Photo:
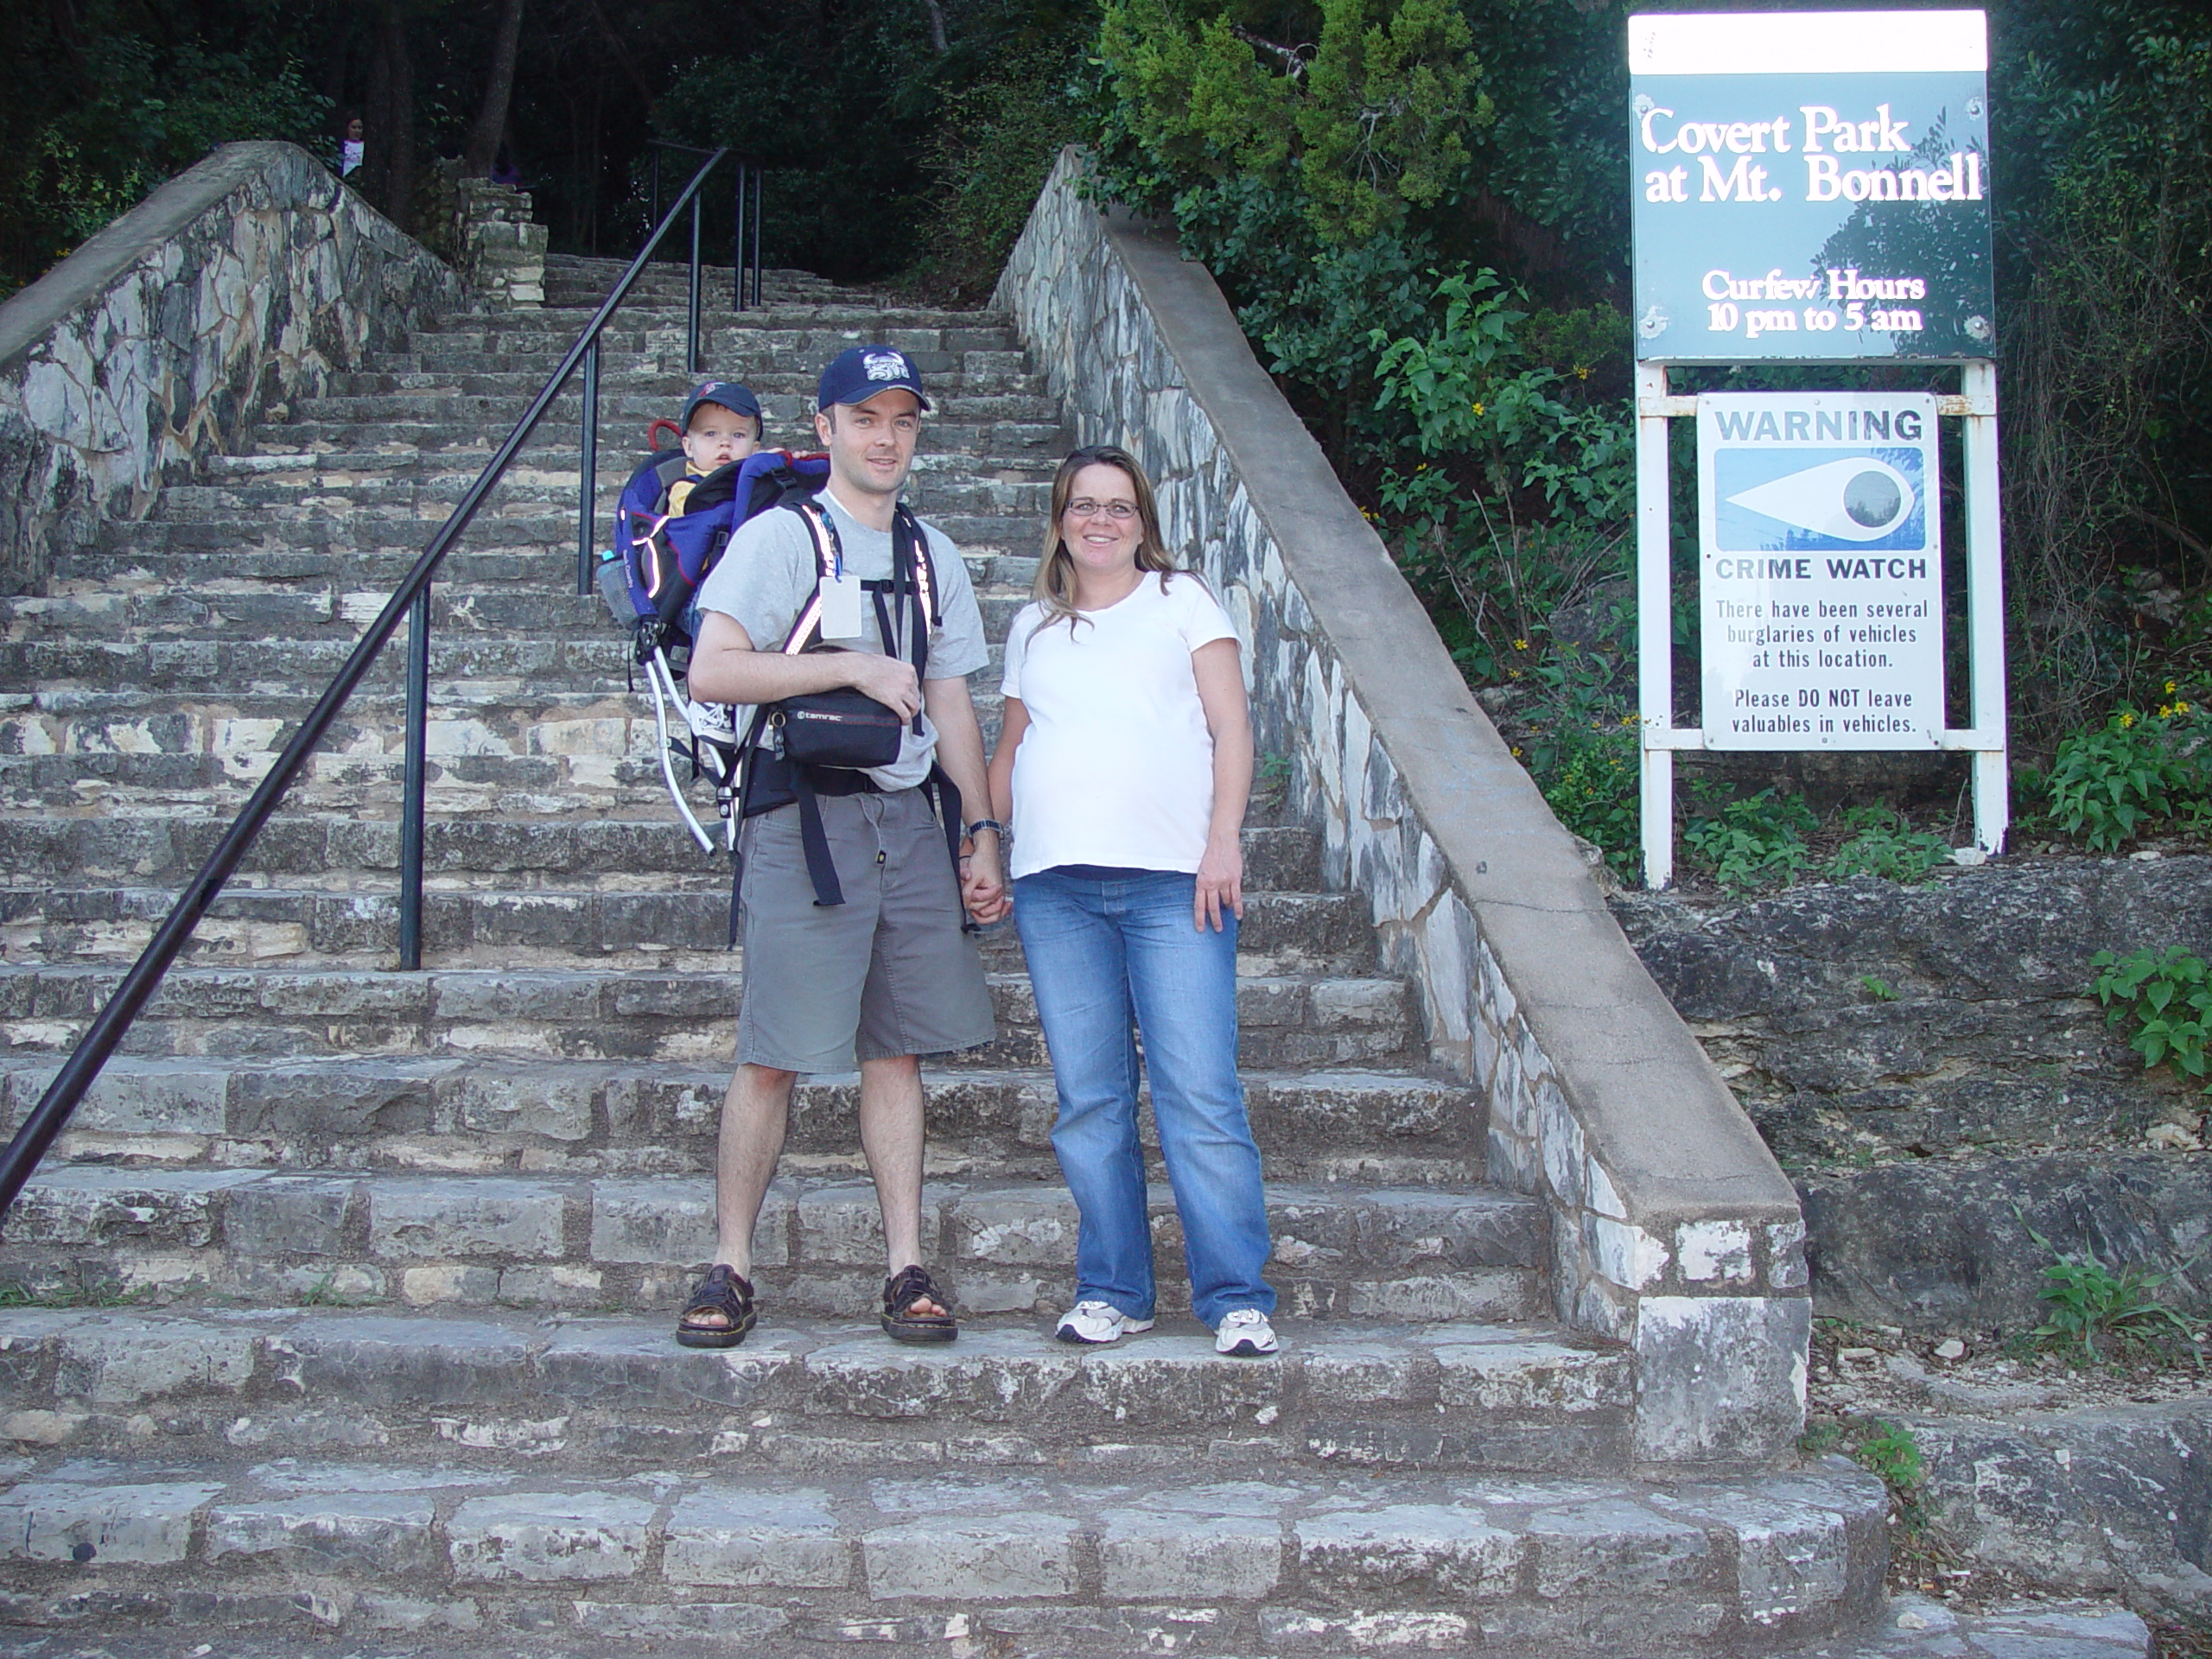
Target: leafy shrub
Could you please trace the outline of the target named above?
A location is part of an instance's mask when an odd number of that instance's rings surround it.
[[[2100,970],[2089,988],[2107,1008],[2108,1024],[2133,1023],[2128,1045],[2144,1056],[2147,1068],[2170,1062],[2179,1074],[2202,1083],[2207,1092],[2212,1092],[2212,1079],[2208,1079],[2207,1033],[2212,1030],[2212,971],[2202,959],[2176,944],[2158,953],[2142,949],[2123,957],[2108,950],[2096,952],[2089,964]]]
[[[1567,650],[1536,669],[1544,697],[1521,756],[1561,824],[1600,848],[1610,867],[1624,881],[1635,880],[1641,868],[1639,721],[1611,690],[1616,666],[1605,654]]]
[[[2099,730],[2071,735],[2059,743],[2051,769],[2042,780],[2050,818],[2061,831],[2099,852],[2113,852],[2139,833],[2174,820],[2198,823],[2212,805],[2212,773],[2208,773],[2200,717],[2192,704],[2182,700],[2147,715],[2124,705]]]
[[[1708,868],[1719,886],[1732,893],[1787,884],[1810,868],[1811,854],[1805,837],[1817,828],[1817,819],[1802,798],[1767,789],[1750,797],[1726,803],[1714,815],[1691,820],[1684,837],[1692,854]]]
[[[2190,1325],[2183,1315],[2158,1299],[2158,1291],[2187,1270],[2187,1266],[2171,1273],[2152,1272],[2135,1266],[2109,1267],[2092,1251],[2062,1252],[2031,1225],[2015,1207],[2032,1242],[2055,1259],[2044,1270],[2038,1295],[2051,1309],[2049,1317],[2031,1334],[2056,1344],[2076,1344],[2086,1358],[2101,1359],[2095,1344],[2099,1335],[2144,1338],[2159,1335],[2190,1335]]]
[[[1849,834],[1827,866],[1827,874],[1838,880],[1861,874],[1910,885],[1925,880],[1937,868],[1950,863],[1953,851],[1943,838],[1927,831],[1911,830],[1901,814],[1881,804],[1866,804],[1846,809],[1841,817]]]

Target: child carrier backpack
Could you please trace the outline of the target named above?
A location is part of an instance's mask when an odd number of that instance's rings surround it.
[[[819,797],[860,792],[872,787],[862,768],[892,764],[899,753],[903,722],[882,704],[853,689],[791,696],[756,709],[735,752],[742,776],[728,819],[733,871],[728,943],[736,944],[743,875],[739,836],[744,820],[796,802],[804,858],[817,906],[836,906],[845,902],[821,817]],[[902,501],[893,512],[892,575],[860,584],[874,607],[879,639],[895,655],[903,636],[918,679],[926,679],[930,635],[942,618],[935,564],[919,522]],[[821,640],[822,585],[843,571],[842,556],[836,527],[825,508],[810,499],[784,503],[806,524],[816,552],[817,592],[802,608],[780,648],[785,655],[832,648]],[[941,766],[934,764],[921,786],[938,812],[957,874],[963,820],[961,793]],[[918,709],[910,722],[914,735],[924,730]]]
[[[662,774],[671,801],[702,850],[714,851],[714,841],[686,798],[674,763],[680,759],[712,781],[733,870],[729,943],[735,944],[743,873],[740,839],[745,819],[798,802],[803,847],[818,906],[844,902],[820,817],[818,798],[868,786],[850,757],[837,754],[839,728],[858,720],[877,725],[888,711],[858,692],[817,694],[759,708],[741,734],[728,706],[696,703],[685,691],[695,598],[737,527],[765,511],[796,511],[806,524],[817,554],[817,587],[779,649],[789,654],[822,648],[820,580],[843,569],[835,524],[813,498],[829,477],[827,455],[765,449],[697,480],[674,515],[667,512],[673,486],[689,475],[686,457],[679,450],[655,452],[627,482],[618,509],[616,548],[601,554],[598,587],[616,620],[632,632],[634,664],[644,668],[653,707]],[[905,636],[918,677],[926,675],[930,634],[943,620],[934,562],[919,522],[902,502],[894,514],[892,578],[861,583],[887,646]],[[938,766],[922,786],[938,810],[956,869],[962,818],[960,792]],[[671,737],[671,715],[686,735]]]
[[[696,480],[676,515],[668,512],[672,488],[689,475],[686,457],[677,449],[654,452],[626,484],[616,513],[614,546],[601,555],[598,587],[616,620],[632,633],[633,664],[645,671],[654,713],[663,780],[683,823],[702,850],[713,851],[715,842],[685,797],[674,762],[688,761],[691,777],[709,776],[715,787],[718,809],[727,817],[738,785],[736,739],[729,709],[693,702],[683,689],[692,639],[690,616],[697,593],[737,527],[759,512],[812,494],[829,476],[826,455],[761,450]],[[685,736],[671,737],[671,715]]]

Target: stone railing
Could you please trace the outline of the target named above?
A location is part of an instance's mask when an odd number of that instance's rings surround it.
[[[350,367],[406,326],[417,306],[459,300],[454,273],[378,214],[304,151],[284,143],[228,143],[100,232],[60,265],[0,307],[0,591],[41,592],[56,549],[91,538],[104,518],[142,512],[168,467],[231,448],[264,405],[320,391],[328,372]]]
[[[1486,1095],[1491,1178],[1548,1201],[1557,1312],[1573,1326],[1629,1343],[1637,1363],[1637,1451],[1650,1464],[1758,1465],[1788,1453],[1802,1426],[1810,1321],[1801,1214],[1792,1188],[1718,1074],[1629,947],[1575,846],[1474,701],[1417,600],[1249,346],[1207,270],[1179,257],[1173,238],[1084,199],[1083,156],[1062,155],[996,290],[1086,442],[1119,442],[1138,454],[1158,483],[1171,546],[1198,555],[1243,636],[1262,748],[1289,758],[1295,799],[1323,833],[1332,879],[1369,896],[1388,965],[1419,987],[1431,1055]]]

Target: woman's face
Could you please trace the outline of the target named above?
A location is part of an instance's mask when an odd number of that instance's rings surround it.
[[[1096,462],[1081,469],[1075,476],[1058,529],[1060,537],[1079,569],[1096,573],[1110,573],[1133,568],[1144,532],[1133,481],[1120,467]]]
[[[360,142],[363,137],[363,123],[361,118],[356,117],[348,121],[346,130],[346,137],[349,141]]]

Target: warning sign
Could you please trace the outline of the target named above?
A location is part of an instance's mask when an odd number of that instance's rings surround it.
[[[1698,398],[1703,721],[1706,746],[1724,750],[1931,748],[1944,727],[1936,405],[1932,394],[1797,393],[1704,394]]]

